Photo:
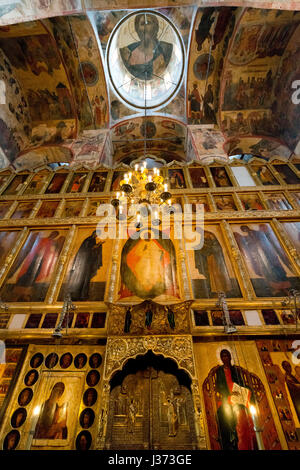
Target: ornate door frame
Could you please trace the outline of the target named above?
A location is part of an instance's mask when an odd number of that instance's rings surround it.
[[[140,355],[144,355],[149,351],[171,359],[175,361],[179,369],[183,369],[187,373],[191,379],[191,386],[195,417],[195,426],[198,450],[206,450],[207,446],[204,427],[204,419],[200,395],[199,384],[196,373],[193,351],[192,335],[188,335],[168,336],[154,336],[128,337],[124,338],[116,337],[109,337],[107,341],[102,387],[102,404],[99,418],[97,439],[96,440],[96,450],[101,450],[105,448],[105,442],[107,427],[107,420],[109,408],[110,386],[110,381],[115,372],[121,370],[129,359],[133,359]]]

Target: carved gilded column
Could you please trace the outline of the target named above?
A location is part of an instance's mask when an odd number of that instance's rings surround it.
[[[40,199],[36,201],[34,208],[30,216],[30,218],[35,218],[37,213],[40,208],[42,204],[42,200]]]
[[[39,192],[37,193],[40,194],[44,194],[44,193],[46,190],[53,176],[53,173],[51,172],[50,171],[48,175],[45,179],[45,181],[42,187],[41,187]]]
[[[289,256],[291,260],[298,272],[300,271],[300,255],[290,240],[282,225],[277,219],[273,218],[272,221],[275,231],[275,232],[278,236]]]
[[[191,299],[191,293],[188,279],[188,275],[186,263],[186,252],[183,245],[183,241],[181,238],[178,242],[179,247],[178,252],[178,256],[181,275],[181,281],[183,289],[183,298],[186,300]]]
[[[93,175],[93,171],[92,171],[88,172],[88,173],[86,178],[81,192],[83,193],[87,193],[88,191],[88,189],[90,185],[91,180]]]
[[[254,300],[255,298],[254,292],[247,269],[244,263],[237,244],[228,221],[222,221],[220,225],[222,230],[229,245],[231,257],[233,258],[234,264],[236,268],[237,277],[241,286],[242,292],[246,299],[250,300]]]
[[[87,198],[85,198],[80,214],[80,217],[84,217],[86,213],[89,201],[89,199]]]
[[[10,218],[16,209],[18,205],[18,201],[14,201],[11,206],[8,210],[6,214],[5,215],[2,220],[6,220]]]
[[[119,251],[120,253],[121,240],[116,238],[115,242],[112,255],[112,263],[109,282],[109,288],[107,296],[107,302],[113,302],[114,300],[114,295],[116,287],[116,285],[118,277],[118,269],[120,258]]]
[[[65,269],[66,262],[67,262],[71,245],[74,238],[76,227],[75,225],[72,225],[67,236],[67,238],[64,245],[63,250],[59,259],[53,280],[50,285],[45,300],[45,302],[49,304],[53,303],[54,298],[59,287],[62,276]]]
[[[28,227],[24,227],[19,236],[14,246],[9,254],[6,258],[4,263],[1,267],[0,272],[0,284],[1,286],[6,276],[20,249],[27,237],[29,233],[29,231]]]

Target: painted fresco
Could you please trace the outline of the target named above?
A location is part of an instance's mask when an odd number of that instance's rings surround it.
[[[98,165],[96,164],[103,161],[102,156],[105,143],[107,139],[107,131],[101,131],[84,131],[78,139],[69,141],[64,143],[68,147],[72,153],[73,160],[71,165],[77,165],[79,164],[93,166]]]
[[[4,264],[5,259],[16,242],[20,232],[16,231],[0,231],[0,265]]]
[[[150,298],[157,301],[172,300],[179,300],[179,290],[177,277],[176,258],[175,248],[172,240],[168,238],[164,239],[161,230],[153,229],[156,239],[152,238],[151,233],[146,229],[141,229],[140,234],[140,238],[136,239],[130,238],[126,241],[122,249],[121,257],[120,278],[120,286],[118,296],[119,301]]]
[[[29,114],[29,109],[27,99],[24,95],[23,90],[12,68],[12,64],[0,48],[0,80],[4,85],[3,95],[1,100],[0,113],[0,146],[2,150],[0,158],[0,167],[6,167],[16,158],[18,153],[28,145],[31,131],[31,118]]]
[[[290,238],[296,249],[300,252],[300,222],[281,222],[284,229],[287,233],[289,238]]]
[[[245,342],[242,349],[238,342],[229,341],[227,342],[210,342],[209,345],[203,344],[194,345],[195,360],[203,395],[205,414],[209,436],[210,448],[214,450],[255,450],[259,448],[254,429],[254,420],[250,410],[251,405],[255,407],[257,414],[255,419],[263,429],[261,436],[266,450],[281,449],[279,438],[272,415],[274,411],[274,406],[262,366],[259,363],[259,357],[254,342]]]
[[[103,301],[105,292],[106,282],[108,278],[108,273],[112,252],[112,240],[108,239],[102,240],[99,230],[83,228],[78,230],[75,243],[73,247],[71,256],[62,286],[59,295],[59,301],[63,300],[66,290],[69,289],[73,301]]]
[[[14,167],[19,171],[27,169],[33,169],[49,164],[59,162],[68,162],[72,159],[72,155],[71,151],[67,148],[60,146],[56,145],[52,145],[47,147],[43,146],[39,148],[30,150],[25,153],[22,153],[14,162]],[[55,135],[55,140],[59,133],[61,142],[65,138],[69,138],[69,131],[66,126],[60,125],[58,131],[54,129]],[[42,129],[42,133],[44,136],[45,126],[41,125]],[[50,141],[52,138],[50,132],[49,134]],[[65,127],[67,132],[65,134]],[[48,130],[47,133],[48,136]]]
[[[260,158],[265,161],[271,161],[275,158],[278,158],[282,161],[287,161],[290,157],[292,153],[290,149],[279,141],[271,138],[266,138],[243,136],[239,136],[237,137],[233,137],[227,140],[225,147],[229,155],[237,155],[242,154],[247,155],[247,161],[250,161],[253,157]],[[244,130],[246,132],[254,132],[256,128],[257,119],[257,115],[249,113],[249,121]],[[249,123],[249,128],[246,127]]]
[[[203,128],[195,126],[191,126],[189,129],[189,133],[197,160],[206,164],[211,163],[215,161],[228,161],[227,153],[224,149],[225,140],[223,134],[219,131],[216,130]]]
[[[69,136],[73,135],[75,126],[73,102],[67,76],[54,41],[41,24],[33,22],[22,25],[10,26],[8,32],[0,31],[0,47],[11,64],[12,72],[23,87],[23,91],[28,103],[28,110],[32,123],[32,127],[38,127],[42,122],[47,123],[47,129],[50,128],[53,136],[49,137],[49,131],[45,130],[44,134],[38,136],[41,140],[40,144],[46,141],[50,143],[58,143],[61,137],[59,129],[63,124],[65,128],[74,127]],[[57,133],[52,132],[56,129]]]
[[[107,204],[109,203],[108,200],[96,200],[90,199],[89,201],[89,205],[87,211],[85,215],[85,217],[93,217],[97,216],[97,210],[101,204]]]
[[[61,251],[65,240],[66,230],[42,230],[40,231],[32,231],[20,251],[7,276],[4,285],[1,290],[1,296],[4,301],[23,302],[36,302],[44,300]]]
[[[299,118],[298,106],[294,106],[291,99],[292,91],[292,84],[297,78],[297,68],[295,64],[299,62],[299,13],[295,12],[268,10],[256,10],[251,8],[245,11],[235,36],[224,71],[221,94],[221,118],[223,131],[229,136],[247,135],[273,136],[287,144],[290,150],[294,149],[299,139],[299,133],[295,123]],[[286,84],[282,88],[282,83]]]
[[[270,225],[266,223],[260,224],[240,224],[238,225],[232,224],[232,229],[238,245],[240,249],[245,263],[247,267],[252,284],[257,297],[278,297],[286,295],[291,288],[299,289],[299,279],[291,263],[273,231]]]
[[[0,8],[0,24],[4,25],[18,22],[27,21],[38,18],[42,18],[50,16],[56,16],[62,14],[71,13],[81,9],[81,0],[38,0],[33,3],[31,0],[2,0]]]
[[[220,79],[224,63],[224,58],[227,52],[229,40],[235,24],[235,8],[223,7],[210,7],[203,9],[199,8],[195,20],[190,49],[188,77],[187,89],[188,93],[187,115],[189,124],[216,124],[217,120],[217,114],[219,107],[219,99]]]
[[[204,235],[204,241],[202,249],[188,251],[189,265],[193,293],[194,299],[209,298],[216,298],[220,291],[225,292],[227,297],[237,298],[242,296],[232,265],[225,246],[224,240],[219,227],[215,225],[205,226]]]
[[[91,25],[87,17],[82,15],[82,16],[63,18],[64,17],[50,19],[49,24],[57,44],[61,51],[68,74],[71,78],[70,82],[75,100],[75,104],[80,125],[80,131],[87,129],[97,129],[106,127],[108,119],[108,111],[106,87],[102,64],[97,42]]]
[[[293,341],[277,340],[262,340],[257,342],[257,346],[269,385],[285,437],[290,450],[300,450],[300,445],[299,438],[297,434],[297,430],[300,426],[300,368],[298,364],[299,360],[292,356],[294,351],[293,345]]]
[[[146,152],[160,157],[167,161],[178,160],[185,160],[186,158],[184,149],[186,137],[186,128],[184,124],[175,120],[163,118],[159,116],[154,116],[145,118],[141,117],[122,122],[113,127],[111,133],[111,138],[113,143],[114,159],[116,161],[122,160],[124,163],[126,158],[133,154],[134,160],[138,156],[143,155],[146,147]]]

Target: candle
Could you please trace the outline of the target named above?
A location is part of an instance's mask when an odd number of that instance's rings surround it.
[[[157,170],[157,176],[161,175],[160,174],[160,170],[158,168]]]
[[[121,215],[123,210],[122,206],[119,206],[119,211]]]
[[[147,164],[145,160],[143,164],[144,166],[145,169]]]
[[[129,180],[131,180],[132,176],[132,172],[130,172],[129,175]]]
[[[171,206],[171,199],[169,199],[168,202],[169,206]]]
[[[140,214],[137,214],[137,221],[139,224],[140,220]]]
[[[148,181],[151,182],[152,182],[152,177],[150,174],[148,177]]]
[[[135,171],[138,171],[138,164],[135,164]]]
[[[118,191],[116,194],[116,198],[119,199],[120,193]]]
[[[168,187],[167,184],[164,184],[164,191],[167,192],[168,191]]]
[[[158,217],[158,211],[155,211],[155,219],[159,218]]]

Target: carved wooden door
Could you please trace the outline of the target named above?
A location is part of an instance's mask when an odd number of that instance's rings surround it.
[[[106,449],[168,449],[172,450],[179,449],[197,449],[194,419],[194,414],[192,396],[190,390],[185,386],[179,384],[177,377],[150,367],[143,371],[127,375],[122,382],[111,391],[106,439]]]

